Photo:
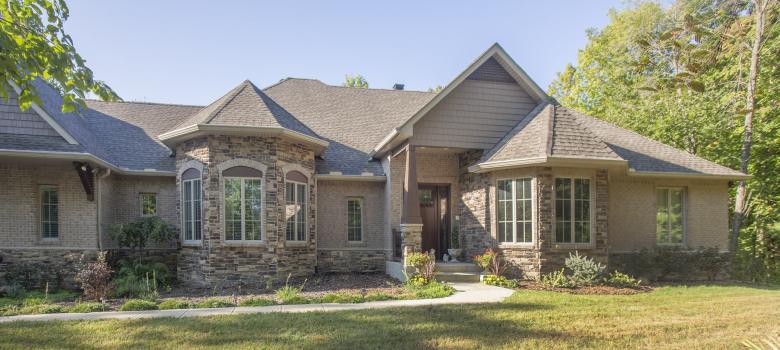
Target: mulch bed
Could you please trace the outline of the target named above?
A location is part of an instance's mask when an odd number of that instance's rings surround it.
[[[399,295],[405,292],[402,284],[396,280],[384,274],[379,273],[375,274],[326,274],[313,276],[306,279],[291,279],[287,282],[290,286],[297,287],[303,286],[302,297],[317,297],[336,292],[355,294],[364,294],[381,292],[390,295]],[[179,286],[175,286],[169,291],[160,291],[160,299],[166,299],[173,298],[193,302],[197,302],[214,297],[231,297],[236,296],[241,300],[257,297],[273,298],[276,290],[285,285],[285,280],[273,285],[268,289],[263,286],[248,286],[211,289],[207,288],[195,288]]]
[[[534,281],[520,281],[519,285],[517,289],[521,290],[525,289],[530,290],[549,291],[573,294],[594,295],[630,295],[649,292],[654,288],[648,286],[641,286],[637,288],[618,288],[609,286],[599,285],[587,286],[572,288],[554,288],[546,286]]]

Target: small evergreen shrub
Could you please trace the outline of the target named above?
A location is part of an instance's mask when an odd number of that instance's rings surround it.
[[[541,284],[548,287],[555,288],[573,288],[577,285],[569,279],[564,272],[564,269],[562,269],[557,271],[542,275],[541,280]]]
[[[145,299],[154,299],[159,296],[158,287],[167,284],[169,273],[168,267],[161,263],[152,263],[146,264],[135,261],[123,260],[120,263],[120,268],[114,281],[116,288],[115,293],[117,296],[130,297],[135,297]]]
[[[565,261],[565,266],[571,271],[571,275],[569,277],[570,281],[577,285],[591,285],[597,282],[607,267],[595,261],[591,258],[584,256],[580,256],[577,251],[575,254],[569,253],[569,257]]]
[[[456,291],[453,287],[443,283],[434,280],[426,285],[421,287],[410,287],[416,298],[421,299],[426,299],[439,298],[446,297],[451,295]]]
[[[76,282],[78,282],[83,292],[85,297],[93,300],[104,301],[114,287],[110,280],[112,271],[109,267],[106,258],[106,252],[99,252],[96,261],[84,264],[82,260],[81,264],[82,266],[75,277]]]
[[[483,279],[483,283],[496,286],[507,288],[511,288],[513,289],[518,287],[518,281],[513,279],[509,279],[503,276],[490,275],[486,275]]]
[[[220,298],[210,298],[196,304],[195,307],[198,308],[215,308],[234,307],[235,304],[227,300]]]
[[[77,303],[69,308],[68,307],[67,312],[72,313],[86,313],[107,311],[110,309],[106,304],[94,302],[87,302],[85,303]]]
[[[277,303],[274,301],[269,299],[261,298],[251,298],[253,299],[249,299],[241,301],[239,305],[242,306],[269,306],[274,305]]]
[[[54,304],[37,304],[35,305],[29,305],[20,307],[16,311],[17,314],[40,314],[63,313],[67,310],[62,306]]]
[[[642,281],[638,280],[627,274],[622,273],[618,271],[614,271],[613,273],[608,276],[604,279],[604,284],[614,287],[619,288],[636,288],[640,286],[641,282]]]
[[[193,303],[183,300],[169,299],[161,302],[158,306],[160,310],[181,309],[188,309],[196,307]]]
[[[4,292],[5,296],[9,298],[12,298],[19,299],[24,297],[26,293],[26,290],[22,284],[18,283],[12,283],[5,287]]]
[[[148,300],[136,299],[130,299],[123,304],[120,308],[120,311],[134,311],[153,310],[157,310],[158,308],[157,304],[153,302]]]

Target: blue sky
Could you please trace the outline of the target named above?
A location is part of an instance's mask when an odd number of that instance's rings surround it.
[[[390,88],[395,82],[404,83],[409,90],[423,90],[438,85],[445,85],[494,42],[499,42],[530,75],[545,89],[567,62],[575,62],[578,50],[586,45],[586,29],[607,25],[609,8],[621,8],[625,4],[621,0],[555,1],[259,1],[125,1],[73,0],[68,2],[72,14],[65,27],[74,39],[77,48],[99,79],[106,81],[126,100],[206,105],[247,78],[262,88],[286,77],[315,78],[329,84],[341,84],[346,74],[362,74],[374,88]]]

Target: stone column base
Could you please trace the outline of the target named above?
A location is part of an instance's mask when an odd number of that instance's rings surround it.
[[[422,224],[401,224],[402,246],[404,266],[407,266],[406,262],[406,258],[410,253],[415,252],[419,252],[422,248]]]

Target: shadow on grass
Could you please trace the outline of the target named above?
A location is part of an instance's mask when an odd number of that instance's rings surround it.
[[[523,313],[543,311],[548,308],[543,305],[512,302],[498,304],[429,306],[424,307],[296,314],[261,314],[204,318],[109,321],[14,323],[0,326],[0,336],[5,346],[12,348],[38,348],[55,347],[96,349],[113,348],[156,348],[174,345],[183,348],[288,348],[311,349],[361,348],[450,348],[501,347],[511,341],[521,341],[525,339],[546,340],[576,337],[583,343],[590,342],[583,335],[537,329],[529,318],[517,316]]]

